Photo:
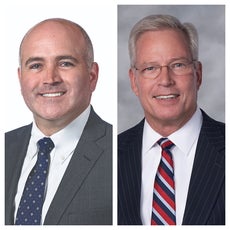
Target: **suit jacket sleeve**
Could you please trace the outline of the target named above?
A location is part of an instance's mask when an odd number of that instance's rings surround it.
[[[185,210],[182,225],[225,225],[225,125],[212,119],[203,112],[203,121],[198,141],[187,198]],[[118,225],[141,225],[140,210],[141,176],[141,153],[143,129],[143,122],[119,135],[118,140]]]
[[[112,225],[112,127],[97,116],[93,110],[91,110],[90,116],[70,162],[53,200],[50,206],[44,222],[45,225]]]
[[[84,130],[61,182],[50,206],[44,221],[44,225],[107,225],[112,224],[112,126],[104,121],[91,109],[90,115]],[[14,200],[17,189],[17,185],[30,138],[31,129],[31,125],[7,133],[5,137],[5,225],[10,225],[14,224]]]

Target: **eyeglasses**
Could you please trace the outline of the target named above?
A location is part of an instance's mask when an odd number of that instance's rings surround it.
[[[176,60],[172,62],[167,65],[161,66],[154,63],[150,63],[146,64],[143,65],[138,68],[134,65],[134,69],[140,72],[140,73],[143,77],[148,78],[154,79],[158,77],[161,72],[163,67],[167,67],[167,69],[171,71],[174,74],[178,76],[183,75],[185,75],[191,73],[192,68],[192,64],[197,61],[195,60],[190,61],[186,59],[181,59],[183,60]]]

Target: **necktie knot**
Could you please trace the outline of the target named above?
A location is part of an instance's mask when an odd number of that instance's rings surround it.
[[[49,138],[45,137],[41,139],[37,142],[37,143],[39,151],[39,152],[41,155],[44,154],[49,154],[52,150],[54,148],[54,144],[52,140]]]
[[[157,142],[161,147],[163,150],[170,150],[174,145],[173,141],[172,143],[168,138],[162,138],[157,141]]]

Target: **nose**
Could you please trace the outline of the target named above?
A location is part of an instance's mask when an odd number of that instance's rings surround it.
[[[171,74],[170,70],[168,66],[162,66],[161,69],[161,71],[158,77],[159,81],[159,84],[163,86],[167,86],[165,87],[172,85],[173,83],[174,82],[172,77]]]
[[[44,71],[43,83],[46,84],[55,84],[53,83],[61,82],[61,78],[60,74],[57,69],[54,65],[50,65],[48,66],[47,67],[45,73]]]

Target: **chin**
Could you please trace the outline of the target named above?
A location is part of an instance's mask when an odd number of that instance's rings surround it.
[[[174,111],[170,112],[172,111],[168,111],[166,112],[162,112],[153,114],[153,116],[151,117],[155,118],[160,121],[163,121],[167,122],[167,121],[169,122],[179,120],[177,119],[181,116],[180,115],[179,113],[172,112]]]
[[[53,121],[61,119],[61,117],[65,116],[63,115],[65,114],[58,112],[60,113],[54,112],[56,113],[52,112],[54,113],[40,113],[38,116],[44,120],[51,121]]]

